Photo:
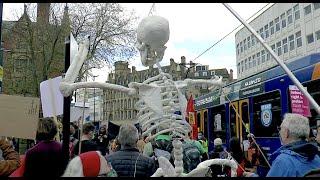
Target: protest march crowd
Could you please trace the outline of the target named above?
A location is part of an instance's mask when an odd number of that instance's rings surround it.
[[[75,123],[71,123],[70,128],[70,139],[69,146],[70,160],[66,168],[63,162],[62,145],[60,141],[55,140],[55,137],[58,132],[57,124],[50,118],[44,118],[39,121],[35,144],[27,150],[25,154],[20,154],[16,151],[13,143],[14,139],[6,137],[2,137],[0,141],[1,156],[0,165],[0,176],[19,177],[34,177],[38,176],[51,177],[150,177],[155,173],[159,166],[158,160],[161,156],[167,158],[173,165],[174,159],[172,141],[176,138],[169,133],[160,134],[154,139],[149,141],[147,137],[142,137],[142,129],[132,124],[123,124],[120,128],[116,138],[111,139],[105,125],[100,126],[98,131],[95,133],[95,127],[92,122],[85,123],[81,130]],[[237,163],[238,167],[236,172],[238,177],[313,177],[320,177],[320,160],[319,156],[320,152],[320,132],[320,125],[315,132],[311,133],[308,118],[296,114],[286,113],[279,129],[279,135],[282,146],[268,157],[267,163],[263,157],[267,155],[263,151],[259,151],[259,145],[254,142],[254,134],[248,134],[249,147],[244,149],[243,145],[237,137],[232,137],[227,146],[220,137],[214,140],[214,150],[208,153],[208,140],[204,137],[202,132],[199,132],[196,140],[189,137],[185,139],[181,139],[183,151],[183,173],[188,173],[195,169],[199,163],[209,159],[232,159]],[[231,172],[230,167],[221,165],[211,165],[209,170],[206,176],[213,177],[231,177]],[[268,161],[272,166],[268,168]],[[155,134],[157,129],[150,133]],[[79,138],[80,130],[82,135]]]

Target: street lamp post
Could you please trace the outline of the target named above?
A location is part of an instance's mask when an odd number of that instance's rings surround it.
[[[96,99],[95,91],[95,87],[94,90],[94,124],[95,122],[95,97]],[[95,78],[99,76],[93,76],[93,81],[95,81]]]

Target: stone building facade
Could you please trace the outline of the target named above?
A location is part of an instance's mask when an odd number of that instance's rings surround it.
[[[129,122],[134,121],[138,112],[135,108],[135,103],[139,100],[137,96],[131,97],[123,93],[109,90],[104,90],[104,120],[114,122],[112,123],[121,124],[125,122]],[[232,69],[229,74],[227,69],[208,69],[209,66],[196,66],[196,64],[191,61],[188,63],[186,63],[186,58],[182,55],[180,63],[175,62],[171,57],[170,61],[170,65],[162,67],[163,72],[171,74],[175,81],[179,80],[183,80],[187,78],[196,79],[209,79],[215,75],[219,76],[223,76],[223,81],[227,83],[233,80]],[[151,77],[158,75],[159,73],[157,68],[149,67],[149,69],[138,71],[133,65],[131,70],[129,67],[129,63],[124,61],[115,62],[115,68],[114,72],[108,74],[108,83],[116,84],[128,87],[129,82],[139,82],[141,83]],[[209,92],[207,87],[194,87],[187,90],[186,95],[188,97],[192,94],[194,98]]]
[[[42,81],[59,76],[61,76],[64,71],[65,38],[71,33],[70,20],[68,14],[68,8],[66,4],[63,16],[57,23],[57,19],[50,19],[51,15],[53,11],[50,3],[37,3],[37,17],[35,22],[31,20],[31,19],[27,12],[27,7],[25,4],[24,12],[18,21],[3,21],[2,29],[3,57],[3,82],[2,93],[12,95],[16,94],[19,95],[36,97],[40,97],[39,85]]]

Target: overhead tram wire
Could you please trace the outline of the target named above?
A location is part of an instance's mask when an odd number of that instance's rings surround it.
[[[191,61],[193,61],[193,62],[208,51],[223,40],[236,30],[240,27],[244,25],[241,24],[238,26],[230,32],[215,43],[211,46],[208,48],[203,52]],[[255,13],[250,17],[245,21],[247,21],[251,19],[253,17],[259,13],[266,7],[270,4],[272,3],[268,3],[268,4],[261,8],[260,10]]]
[[[148,16],[152,15],[152,12],[156,11],[155,10],[155,3],[153,3],[149,11]]]

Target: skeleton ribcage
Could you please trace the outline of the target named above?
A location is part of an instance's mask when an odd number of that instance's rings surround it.
[[[182,95],[177,88],[170,75],[165,73],[161,73],[160,75],[150,78],[142,83],[145,84],[153,85],[155,88],[151,90],[154,97],[145,97],[145,92],[143,89],[139,89],[139,100],[136,104],[136,107],[138,110],[137,118],[144,131],[143,136],[148,135],[155,129],[158,131],[165,130],[169,131],[174,136],[182,137],[187,136],[188,132],[191,130],[191,126],[186,122],[183,115],[176,114],[186,109],[181,108],[180,99]],[[156,102],[155,98],[156,99],[160,100],[160,102]]]

